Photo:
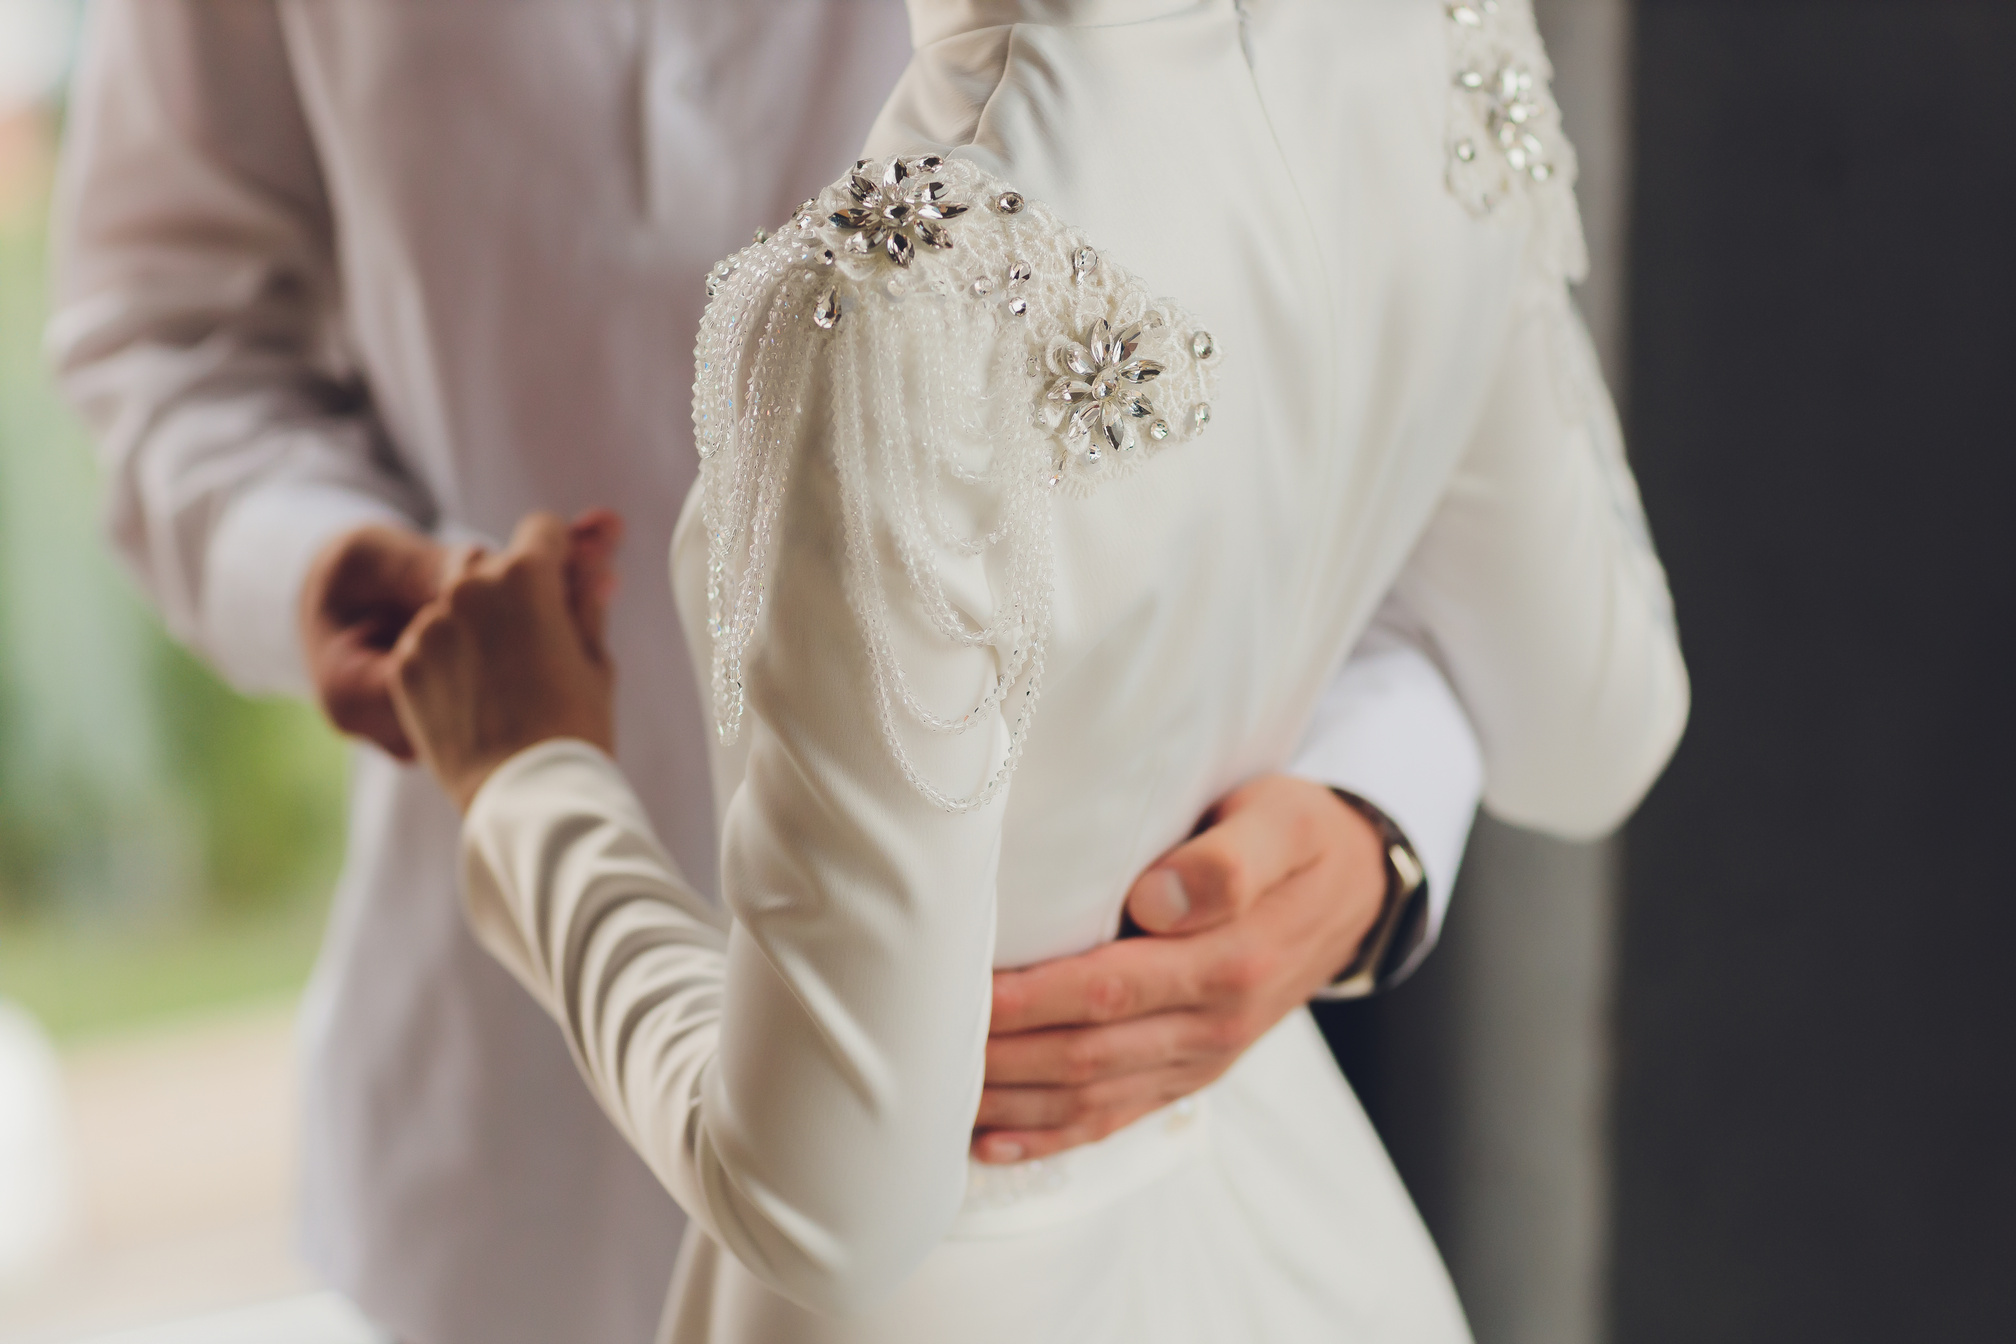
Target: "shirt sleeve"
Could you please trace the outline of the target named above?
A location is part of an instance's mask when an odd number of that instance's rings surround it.
[[[1585,328],[1560,283],[1530,276],[1473,441],[1393,590],[1474,725],[1484,765],[1484,806],[1506,821],[1570,838],[1595,838],[1621,825],[1665,766],[1686,724],[1690,691],[1663,569],[1653,547],[1615,414]]]
[[[110,537],[174,632],[247,691],[304,690],[297,609],[300,586],[315,554],[333,535],[368,521],[423,527],[431,515],[423,494],[399,468],[343,351],[333,229],[314,144],[297,96],[277,7],[262,0],[221,6],[200,0],[106,0],[94,8],[73,100],[58,188],[56,306],[47,341],[63,385],[101,444]]]
[[[1358,795],[1380,809],[1407,837],[1422,862],[1428,886],[1428,926],[1415,965],[1438,939],[1482,789],[1483,766],[1480,748],[1461,705],[1404,610],[1389,599],[1327,689],[1288,773]]]

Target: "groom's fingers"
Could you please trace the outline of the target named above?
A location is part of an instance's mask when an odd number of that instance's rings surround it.
[[[443,549],[431,539],[403,528],[369,524],[339,535],[318,552],[302,585],[299,633],[306,665],[322,710],[339,730],[374,742],[398,760],[413,760],[415,751],[402,726],[391,697],[390,650],[416,613],[432,601],[443,585]]]
[[[984,1093],[972,1153],[984,1163],[1010,1163],[1034,1160],[1106,1138],[1124,1127],[1193,1093],[1212,1080],[1208,1076],[1181,1070],[1159,1070],[1084,1088],[1027,1087],[991,1089]]]
[[[1384,856],[1368,823],[1329,794],[1310,795],[1299,784],[1295,790],[1268,789],[1268,805],[1325,816],[1318,858],[1275,883],[1238,916],[1197,934],[1126,939],[1078,956],[996,975],[986,1074],[973,1152],[983,1162],[1025,1161],[1092,1142],[1214,1082],[1247,1048],[1348,964],[1384,899]]]
[[[1217,956],[1223,933],[1180,938],[1119,940],[1083,954],[1022,969],[995,973],[990,1033],[997,1036],[1056,1027],[1108,1024],[1204,1003],[1217,982],[1263,971],[1261,967],[1229,963]]]
[[[999,1148],[1002,1137],[1012,1136],[1027,1148],[1045,1148],[1054,1152],[1068,1146],[1063,1135],[1048,1137],[1053,1131],[1100,1130],[1099,1138],[1198,1089],[1196,1083],[1174,1072],[1116,1080],[1088,1088],[1060,1088],[1036,1086],[989,1090],[976,1121],[977,1145],[983,1152],[989,1147]]]
[[[1003,1035],[1056,1027],[1110,1024],[1156,1012],[1276,997],[1284,977],[1306,996],[1349,962],[1365,929],[1376,915],[1384,889],[1383,851],[1369,822],[1324,787],[1277,776],[1258,781],[1229,796],[1212,826],[1159,863],[1182,866],[1198,891],[1221,890],[1229,913],[1199,932],[1119,940],[1083,954],[995,975],[990,1033]]]
[[[1247,783],[1221,799],[1204,830],[1165,854],[1137,879],[1128,896],[1127,911],[1138,925],[1151,934],[1191,934],[1238,918],[1271,890],[1317,861],[1344,805],[1324,786],[1282,775],[1268,775]]]
[[[1213,1014],[1192,1010],[1158,1013],[1105,1027],[1062,1028],[990,1037],[986,1052],[986,1084],[988,1088],[1024,1085],[1060,1085],[1079,1086],[1157,1069],[1197,1067],[1210,1064],[1225,1047],[1226,1030]]]

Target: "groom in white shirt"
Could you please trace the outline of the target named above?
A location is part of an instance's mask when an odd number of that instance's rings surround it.
[[[665,543],[694,469],[685,373],[708,267],[828,180],[848,162],[910,48],[896,0],[596,0],[498,5],[478,0],[100,0],[75,96],[61,192],[59,306],[49,337],[69,389],[102,441],[114,540],[176,633],[245,690],[310,694],[365,747],[356,755],[349,860],[306,1008],[305,1248],[318,1273],[410,1344],[640,1344],[651,1336],[682,1223],[675,1208],[589,1099],[551,1022],[467,936],[455,897],[456,814],[415,770],[386,696],[384,657],[408,617],[435,592],[447,547],[506,536],[524,511],[615,505],[629,522],[610,639],[625,676],[618,713],[622,760],[685,874],[711,891],[716,860],[702,716],[664,578]],[[1393,611],[1342,670],[1297,760],[1229,795],[1201,834],[1139,879],[1128,907],[1146,937],[1000,976],[975,1153],[985,1161],[1025,1160],[1093,1139],[1216,1078],[1252,1041],[1350,965],[1387,905],[1391,818],[1426,868],[1430,898],[1402,966],[1426,952],[1455,871],[1481,780],[1476,747],[1453,695]]]

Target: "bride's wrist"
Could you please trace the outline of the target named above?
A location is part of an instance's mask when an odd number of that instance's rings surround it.
[[[465,819],[474,811],[481,796],[494,785],[508,786],[510,778],[525,770],[534,770],[546,756],[585,748],[610,761],[614,761],[614,747],[607,741],[571,733],[557,733],[539,738],[504,754],[471,765],[456,777],[452,785],[448,779],[436,775]]]

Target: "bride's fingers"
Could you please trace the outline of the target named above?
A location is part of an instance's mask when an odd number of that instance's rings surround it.
[[[584,593],[604,601],[613,593],[616,579],[615,558],[621,544],[622,528],[620,518],[611,511],[601,510],[577,520],[569,529],[569,570],[582,581]]]
[[[477,577],[494,583],[496,591],[486,594],[481,607],[517,608],[516,619],[526,624],[526,633],[542,629],[548,638],[575,627],[570,603],[568,568],[570,545],[568,527],[549,512],[539,511],[526,515],[515,528],[510,549],[487,560],[477,570]]]
[[[550,567],[556,570],[565,563],[569,547],[568,527],[550,512],[539,510],[526,514],[514,530],[510,550],[501,558],[507,562],[515,558],[529,560],[541,567]]]
[[[615,510],[605,507],[586,510],[577,516],[569,526],[570,536],[576,543],[598,545],[611,552],[620,544],[625,526],[622,516]]]
[[[473,572],[488,553],[487,548],[479,544],[472,543],[456,547],[445,552],[442,557],[442,572],[439,588],[444,591]]]
[[[568,587],[570,605],[590,655],[600,662],[607,661],[605,638],[607,609],[617,590],[615,557],[623,532],[622,518],[612,510],[598,509],[581,514],[569,527]]]
[[[421,609],[403,632],[388,661],[390,672],[388,689],[396,716],[416,755],[433,766],[439,756],[444,737],[453,738],[455,717],[466,708],[466,697],[458,693],[458,663],[465,659],[461,643],[464,632],[451,614],[446,594]]]

